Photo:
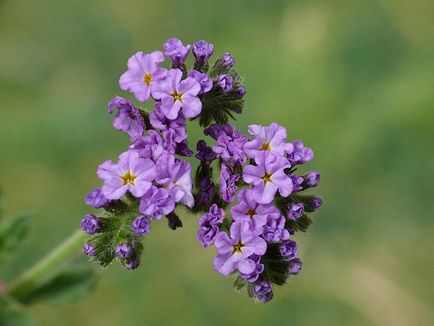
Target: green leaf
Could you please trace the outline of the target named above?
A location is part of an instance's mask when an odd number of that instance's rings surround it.
[[[58,304],[68,303],[79,299],[83,297],[93,290],[97,281],[96,275],[93,269],[87,268],[86,269],[72,270],[62,272],[53,277],[53,278],[32,292],[26,295],[22,300],[22,302],[27,304],[39,301],[46,300],[51,303]]]
[[[9,257],[18,246],[28,233],[30,225],[30,216],[26,215],[20,215],[6,222],[0,229],[0,265]]]
[[[5,326],[31,326],[36,325],[28,314],[21,310],[12,309],[6,308],[7,309],[0,308],[0,325]]]

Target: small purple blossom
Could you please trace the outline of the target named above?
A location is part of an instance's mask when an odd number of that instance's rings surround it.
[[[312,149],[308,147],[304,147],[304,146],[303,142],[299,140],[296,140],[292,142],[294,148],[292,152],[293,153],[288,153],[288,159],[293,167],[295,165],[300,165],[310,161],[313,159],[314,154]]]
[[[188,77],[184,80],[181,81],[182,77],[182,71],[179,69],[171,69],[168,73],[166,78],[156,84],[155,89],[153,93],[153,97],[158,100],[161,100],[161,104],[160,108],[162,112],[167,118],[172,120],[177,118],[181,109],[185,117],[190,118],[194,118],[200,114],[203,105],[197,96],[201,89],[200,85],[193,77]]]
[[[285,219],[283,215],[280,215],[277,219],[273,218],[269,218],[265,226],[264,227],[263,237],[266,241],[271,242],[277,242],[287,240],[289,239],[290,235],[287,229],[285,229]]]
[[[214,51],[214,45],[203,40],[200,40],[193,44],[192,51],[194,56],[196,60],[197,65],[202,66],[206,65],[208,62],[208,60],[212,55]]]
[[[179,39],[175,38],[169,38],[163,45],[165,55],[169,57],[172,61],[174,67],[181,67],[184,63],[189,53],[190,47],[191,49],[191,45],[184,46],[182,42]]]
[[[222,199],[226,202],[231,202],[235,199],[235,195],[237,190],[237,184],[241,176],[237,174],[233,174],[233,173],[229,167],[228,167],[224,164],[223,163],[221,167],[220,180],[220,195]]]
[[[281,255],[289,260],[293,259],[294,258],[298,255],[298,251],[296,242],[292,240],[288,240],[284,241],[280,244],[279,249]]]
[[[157,66],[164,61],[164,54],[160,51],[155,51],[149,54],[145,54],[141,51],[136,53],[128,59],[128,70],[119,78],[119,85],[122,90],[128,91],[134,94],[138,101],[143,102],[149,99],[153,91],[153,88],[156,82],[166,77],[167,71],[168,70]]]
[[[134,270],[138,268],[140,264],[139,260],[135,259],[131,260],[125,264],[126,269],[130,270]]]
[[[285,174],[284,170],[290,167],[288,160],[269,151],[261,151],[256,155],[255,160],[256,166],[250,165],[245,166],[243,172],[243,177],[245,182],[253,185],[253,189],[257,195],[256,199],[258,203],[265,204],[272,202],[277,191],[278,191],[282,197],[286,197],[290,195],[293,189],[292,180]]]
[[[246,90],[244,86],[242,85],[240,86],[234,90],[234,95],[238,97],[239,98],[241,98],[245,96],[246,92]]]
[[[194,153],[188,146],[188,141],[189,140],[185,139],[180,142],[176,144],[175,151],[176,154],[182,156],[187,157],[191,157],[195,154]]]
[[[241,277],[250,283],[252,283],[256,282],[260,275],[264,270],[264,265],[260,262],[261,256],[256,255],[252,255],[251,257],[250,255],[250,259],[255,262],[256,265],[254,270],[253,271],[253,272],[246,274],[244,274],[240,272],[240,277]]]
[[[215,238],[219,231],[220,224],[222,224],[225,217],[225,213],[223,209],[219,208],[215,203],[210,208],[208,213],[203,214],[199,220],[199,224],[200,228],[196,235],[197,240],[198,240],[204,248],[214,243]]]
[[[321,197],[317,196],[311,196],[313,197],[308,197],[304,203],[305,204],[304,207],[306,212],[313,212],[319,209],[322,205],[323,201]]]
[[[304,205],[301,203],[297,202],[293,202],[288,205],[288,209],[287,214],[288,219],[292,220],[296,220],[302,216],[304,212]]]
[[[235,62],[235,60],[233,56],[228,52],[227,52],[223,54],[219,61],[219,62],[221,66],[224,70],[228,70],[234,66]]]
[[[267,280],[260,280],[255,283],[253,287],[253,291],[258,300],[263,303],[270,301],[273,297],[272,286],[271,282]]]
[[[199,140],[196,147],[198,152],[195,156],[198,159],[206,165],[208,165],[218,156],[214,152],[211,147],[207,146],[206,142],[203,140]]]
[[[148,217],[142,215],[136,218],[135,218],[131,225],[131,229],[134,233],[135,234],[140,236],[144,236],[149,232],[151,227],[150,224]]]
[[[295,275],[299,274],[300,271],[302,267],[302,261],[298,258],[293,258],[289,263],[289,265],[288,270],[290,274]]]
[[[252,259],[248,258],[253,255],[257,255],[261,256],[265,254],[267,248],[267,244],[262,238],[255,235],[251,230],[250,224],[246,222],[235,222],[231,225],[230,232],[230,238],[226,232],[219,232],[216,237],[214,243],[218,253],[214,260],[214,267],[216,271],[225,276],[226,276],[237,270],[244,274],[252,273],[256,269],[256,264]]]
[[[250,125],[248,130],[250,134],[254,137],[254,140],[247,142],[244,146],[244,150],[250,158],[254,159],[259,152],[266,151],[275,153],[279,155],[283,155],[286,153],[291,153],[293,150],[293,145],[286,142],[287,132],[285,128],[274,122],[268,126],[254,125],[256,124]]]
[[[109,113],[113,113],[114,109],[119,109],[115,116],[113,120],[113,125],[115,129],[125,132],[130,135],[131,140],[133,142],[143,135],[145,129],[145,125],[143,117],[140,113],[133,105],[130,101],[121,97],[117,96],[108,103],[108,107]]]
[[[163,188],[158,188],[153,186],[147,193],[145,193],[140,202],[139,209],[142,214],[153,217],[154,219],[159,220],[161,219],[163,215],[167,215],[173,211],[175,207],[175,201],[171,196],[168,190]]]
[[[179,113],[175,119],[171,120],[166,117],[163,113],[159,107],[161,103],[157,102],[156,104],[157,108],[151,112],[149,117],[151,125],[156,129],[164,132],[165,131],[172,130],[174,134],[173,140],[178,143],[182,141],[187,138],[186,128],[186,120],[182,113]]]
[[[230,76],[225,74],[221,75],[220,74],[217,78],[216,83],[224,93],[226,93],[232,90],[233,80],[234,79]]]
[[[207,177],[203,179],[202,179],[199,184],[199,191],[196,196],[196,204],[199,205],[208,206],[211,201],[214,190],[214,185],[211,178]]]
[[[269,218],[277,219],[280,215],[280,211],[272,204],[258,204],[255,199],[255,193],[250,189],[244,189],[239,192],[238,197],[238,204],[231,208],[231,215],[234,221],[251,221],[254,232],[259,235],[263,233],[263,229]]]
[[[104,182],[102,189],[103,195],[110,200],[119,199],[128,191],[135,197],[141,197],[145,192],[149,190],[151,186],[151,182],[155,177],[157,172],[154,162],[149,159],[140,157],[138,152],[130,150],[121,154],[119,157],[119,161],[116,165],[111,161],[106,161],[98,167],[97,174]]]
[[[123,244],[118,244],[116,247],[116,254],[119,258],[124,259],[128,258],[131,256],[132,252],[132,246],[127,243],[121,243]]]
[[[93,207],[97,209],[105,206],[109,204],[110,200],[105,197],[102,193],[101,188],[95,188],[85,196],[85,200],[86,204]]]
[[[288,175],[290,179],[291,178],[293,185],[293,192],[297,192],[302,190],[303,189],[302,184],[304,180],[303,177],[299,176],[294,173]]]
[[[96,256],[96,249],[92,243],[88,242],[86,242],[83,247],[82,250],[85,255],[90,256]]]
[[[188,77],[191,77],[195,79],[199,84],[201,88],[198,94],[203,94],[208,92],[211,90],[213,83],[212,81],[206,73],[202,73],[196,70],[192,70],[188,73]]]
[[[217,140],[217,145],[213,146],[213,150],[217,155],[219,157],[223,159],[225,163],[233,166],[235,165],[244,163],[246,160],[246,155],[242,148],[247,141],[247,137],[243,136],[241,132],[237,130],[231,125],[224,125],[214,124],[204,130],[204,134],[212,137]]]
[[[94,215],[90,214],[86,214],[83,218],[80,223],[80,226],[84,232],[92,235],[100,231],[101,229],[101,220]]]
[[[176,144],[174,140],[175,136],[174,130],[170,129],[163,132],[163,138],[156,130],[149,130],[147,135],[142,137],[132,145],[131,144],[130,149],[138,152],[142,158],[147,158],[151,159],[156,163],[160,157],[168,154],[175,155],[175,148]]]
[[[304,185],[309,188],[314,187],[315,187],[319,184],[320,180],[320,172],[318,171],[312,171],[308,173],[303,177],[304,179]]]

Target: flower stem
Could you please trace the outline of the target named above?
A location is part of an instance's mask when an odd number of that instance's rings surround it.
[[[82,230],[78,230],[41,260],[29,269],[26,271],[13,282],[8,290],[8,294],[19,300],[40,286],[53,269],[55,269],[72,256],[82,245],[87,236]]]

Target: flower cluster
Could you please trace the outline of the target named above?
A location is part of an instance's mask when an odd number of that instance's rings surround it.
[[[268,126],[250,125],[248,137],[227,122],[242,111],[246,92],[239,75],[234,69],[235,60],[231,54],[225,53],[211,65],[209,61],[214,52],[214,45],[202,40],[187,46],[177,39],[172,38],[163,43],[163,51],[148,53],[138,52],[128,59],[127,70],[119,79],[119,85],[122,90],[132,93],[139,104],[135,104],[130,100],[116,95],[108,104],[108,112],[113,115],[113,127],[128,134],[130,141],[128,149],[118,156],[117,161],[107,160],[98,167],[97,174],[103,184],[86,195],[85,202],[96,209],[103,209],[101,214],[86,214],[79,225],[90,237],[83,246],[83,252],[105,267],[116,258],[125,268],[132,270],[138,268],[143,247],[142,241],[151,229],[151,224],[165,217],[171,230],[182,227],[182,221],[175,212],[180,204],[194,212],[202,212],[196,237],[203,247],[214,246],[217,252],[214,262],[215,270],[225,276],[236,274],[235,288],[247,288],[248,294],[265,303],[273,297],[273,285],[283,285],[289,275],[297,275],[301,268],[297,245],[293,237],[296,231],[305,231],[312,221],[307,214],[318,209],[323,201],[318,197],[301,193],[318,185],[320,178],[318,170],[302,175],[295,174],[297,167],[313,159],[313,151],[298,140],[287,142],[287,130],[275,122]],[[195,152],[188,145],[187,120],[197,120],[213,143],[208,144],[205,140],[198,141]],[[199,163],[193,179],[192,166],[184,157],[195,157]],[[190,51],[193,58],[192,70],[187,68]],[[154,109],[150,112],[141,107],[143,102]],[[170,67],[164,64],[165,59],[170,62]]]

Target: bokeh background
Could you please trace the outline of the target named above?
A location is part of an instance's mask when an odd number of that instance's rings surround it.
[[[168,37],[175,36],[189,43],[203,38],[214,43],[217,55],[229,50],[236,57],[238,70],[244,75],[247,91],[245,111],[236,124],[244,132],[248,124],[278,122],[286,126],[291,139],[299,138],[315,149],[315,160],[305,168],[322,170],[322,182],[317,191],[324,197],[324,205],[308,233],[297,236],[304,264],[302,273],[275,291],[275,298],[270,304],[260,305],[232,289],[231,281],[220,276],[212,270],[213,249],[203,250],[195,239],[197,216],[184,216],[184,229],[175,232],[168,229],[165,222],[155,223],[146,243],[142,267],[134,272],[128,272],[115,265],[99,272],[101,278],[95,291],[80,302],[63,305],[36,304],[30,311],[39,325],[321,325],[428,325],[434,321],[433,247],[434,243],[434,73],[434,2],[430,0],[292,1],[222,0],[218,1],[166,0],[143,1],[91,0],[2,0],[0,5],[0,180],[9,216],[25,210],[33,212],[33,230],[2,276],[7,281],[36,261],[76,229],[82,215],[90,210],[83,203],[83,195],[99,183],[95,174],[96,167],[104,160],[116,157],[128,144],[127,137],[113,129],[106,108],[107,101],[116,94],[123,95],[117,86],[118,77],[126,68],[126,60],[133,52],[157,50]],[[192,123],[191,134],[196,141],[201,134],[198,126]],[[83,263],[86,259],[78,254],[75,263]]]

